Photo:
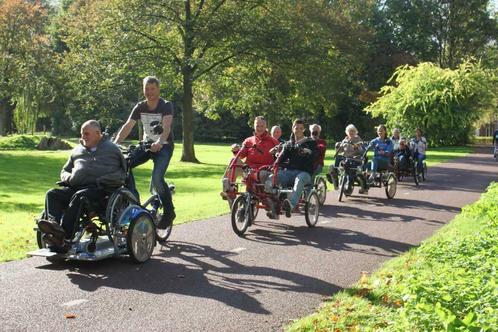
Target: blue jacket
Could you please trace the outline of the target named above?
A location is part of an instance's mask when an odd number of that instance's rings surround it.
[[[390,159],[391,156],[393,151],[393,145],[392,141],[388,138],[384,140],[382,140],[378,137],[370,141],[370,145],[374,148],[374,157],[377,158],[386,159]],[[383,151],[385,152],[382,155],[378,152]]]

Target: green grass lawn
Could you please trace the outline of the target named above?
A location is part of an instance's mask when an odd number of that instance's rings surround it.
[[[25,257],[25,252],[36,248],[36,243],[33,229],[34,219],[43,209],[45,192],[52,187],[59,178],[59,171],[69,155],[69,151],[26,151],[0,151],[0,261],[6,261]],[[176,209],[177,218],[175,224],[224,214],[229,212],[227,203],[220,198],[219,193],[221,189],[221,178],[231,154],[227,144],[196,144],[196,156],[203,164],[184,163],[179,161],[181,154],[181,145],[177,143],[176,149],[166,175],[167,181],[176,184],[176,193],[173,198]],[[467,148],[446,148],[430,150],[428,160],[429,165],[464,155],[471,150]],[[135,170],[137,185],[143,199],[148,196],[149,178],[152,168],[152,162],[148,162]],[[332,162],[333,151],[328,151],[325,163],[327,167]]]
[[[496,331],[498,326],[498,284],[496,279],[498,267],[498,183],[493,183],[479,201],[468,206],[448,225],[444,227],[434,236],[400,257],[389,261],[371,276],[363,275],[357,284],[335,295],[324,303],[318,312],[297,321],[288,327],[288,331]]]

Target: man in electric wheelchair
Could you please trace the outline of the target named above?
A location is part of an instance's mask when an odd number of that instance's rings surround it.
[[[44,217],[37,222],[39,231],[43,234],[42,238],[47,245],[56,251],[68,250],[64,240],[71,240],[78,225],[82,211],[85,207],[86,202],[90,202],[98,206],[103,202],[106,196],[124,184],[126,164],[120,149],[103,134],[99,123],[95,120],[88,120],[81,127],[81,135],[80,144],[74,148],[68,160],[62,169],[60,176],[61,181],[57,183],[63,187],[49,190],[46,195]]]

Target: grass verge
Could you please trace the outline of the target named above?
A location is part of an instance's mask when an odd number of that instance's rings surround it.
[[[352,287],[340,292],[324,303],[318,312],[297,321],[288,327],[288,331],[495,331],[498,324],[498,284],[496,280],[498,268],[498,183],[492,183],[478,201],[464,208],[461,213],[448,225],[444,227],[434,236],[426,241],[420,246],[399,257],[388,262],[371,276],[361,276],[359,282]]]

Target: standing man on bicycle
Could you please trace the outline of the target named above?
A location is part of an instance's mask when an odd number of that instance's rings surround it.
[[[164,177],[173,153],[174,147],[172,131],[173,111],[173,106],[171,102],[160,98],[160,82],[155,76],[146,76],[143,81],[143,89],[145,100],[136,104],[131,113],[127,121],[119,132],[115,140],[115,144],[120,144],[129,134],[137,121],[140,120],[143,127],[143,140],[152,143],[149,151],[143,146],[138,147],[131,162],[132,168],[142,164],[151,159],[153,160],[154,165],[151,178],[151,184],[159,196],[164,209],[164,214],[158,225],[158,229],[166,229],[171,225],[176,216],[169,187],[165,181]],[[158,125],[162,125],[163,130],[162,134],[154,134],[154,127]],[[135,187],[134,179],[131,179],[131,186]]]

